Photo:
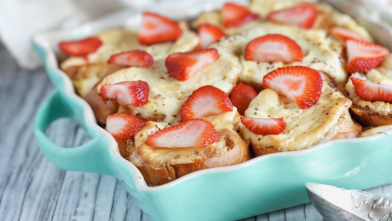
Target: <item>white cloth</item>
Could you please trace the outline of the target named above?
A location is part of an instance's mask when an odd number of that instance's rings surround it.
[[[30,40],[32,35],[49,29],[68,28],[95,18],[119,10],[129,8],[142,8],[159,1],[157,0],[26,0],[0,0],[0,39],[21,67],[29,69],[33,69],[41,65],[41,62],[31,46]],[[361,2],[370,12],[375,13],[392,25],[392,5],[391,0],[349,0],[355,2]]]
[[[154,0],[26,0],[0,0],[0,38],[2,42],[16,60],[19,66],[28,69],[32,69],[36,68],[42,64],[40,60],[31,45],[31,36],[35,34],[49,29],[68,28],[87,21],[112,12],[118,10],[129,8],[145,7],[146,5],[154,3]]]

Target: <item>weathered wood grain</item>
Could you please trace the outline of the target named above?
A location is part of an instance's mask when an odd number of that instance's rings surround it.
[[[43,156],[35,142],[32,129],[34,116],[39,105],[43,100],[54,89],[42,68],[34,71],[27,71],[19,69],[14,61],[6,50],[0,46],[0,220],[12,221],[16,220],[27,221],[33,220],[42,221],[58,220],[65,221],[149,221],[148,217],[143,213],[122,185],[113,177],[99,174],[65,171],[58,169]],[[48,138],[58,145],[71,148],[79,146],[86,142],[90,139],[87,133],[71,119],[60,119],[52,124],[46,132]],[[296,220],[319,221],[323,220],[312,205],[308,204],[246,219],[246,221],[265,221]],[[392,184],[386,186],[370,189],[369,192],[388,196],[392,196]]]

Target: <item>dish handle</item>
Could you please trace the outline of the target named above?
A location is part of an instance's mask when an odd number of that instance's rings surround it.
[[[116,174],[115,168],[111,160],[108,140],[95,129],[86,123],[86,119],[84,117],[84,110],[82,104],[68,95],[59,88],[48,97],[45,100],[38,109],[34,122],[34,134],[39,146],[41,150],[48,159],[60,169],[78,171],[91,172],[112,175]],[[85,144],[78,147],[66,148],[56,145],[46,137],[45,132],[48,126],[55,120],[66,117],[70,117],[77,121],[90,135],[93,138]]]

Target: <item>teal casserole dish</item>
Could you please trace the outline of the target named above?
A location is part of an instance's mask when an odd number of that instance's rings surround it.
[[[134,12],[132,17],[128,11],[119,13],[106,19],[69,30],[39,34],[33,37],[32,43],[43,61],[48,74],[56,89],[40,106],[34,121],[34,133],[39,146],[46,157],[58,167],[65,170],[83,171],[113,175],[120,180],[134,199],[151,220],[235,220],[307,203],[309,202],[304,184],[308,182],[322,183],[350,189],[367,189],[392,182],[392,129],[364,138],[337,140],[323,143],[303,151],[277,153],[255,158],[242,164],[227,167],[208,169],[189,174],[174,181],[157,187],[149,187],[138,169],[120,155],[117,144],[111,135],[97,125],[92,109],[85,101],[76,95],[70,79],[60,70],[56,58],[57,44],[60,40],[83,38],[111,28],[124,26],[137,28],[141,18],[140,12]],[[63,148],[52,143],[45,135],[46,129],[55,119],[69,117],[75,119],[93,138],[87,143],[77,148]],[[377,42],[392,49],[392,33],[389,27],[382,22],[368,16],[363,8],[335,0],[329,2],[343,12],[352,16],[372,34]],[[148,9],[173,18],[192,18],[202,11],[220,7],[224,1],[211,3],[205,0],[193,5],[185,2],[176,2],[176,4],[160,4]]]

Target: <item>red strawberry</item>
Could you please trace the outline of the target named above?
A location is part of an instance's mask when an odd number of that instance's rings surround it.
[[[154,147],[161,148],[175,148],[198,147],[202,147],[207,146],[214,143],[219,140],[219,135],[215,129],[211,122],[201,119],[192,119],[172,126],[159,131],[152,135],[147,138],[147,145]]]
[[[200,43],[198,47],[200,49],[205,49],[209,47],[212,44],[216,42],[220,39],[224,37],[226,37],[226,35],[219,27],[209,24],[202,24],[204,25],[200,25],[198,29],[198,32]]]
[[[221,114],[233,110],[233,105],[228,96],[225,92],[211,85],[207,85],[199,88],[191,94],[187,100],[183,105],[181,109],[181,114],[182,122],[193,118],[202,118],[207,116]]]
[[[303,55],[301,48],[296,42],[289,38],[285,36],[278,34],[270,34],[263,36],[259,37],[249,42],[246,46],[244,55],[246,60],[249,60],[263,62],[271,62],[280,61],[287,62],[302,61]]]
[[[390,85],[383,85],[371,82],[371,81],[364,80],[356,78],[350,77],[351,80],[354,86],[355,90],[358,95],[362,100],[374,102],[375,101],[382,101],[392,103],[392,86]]]
[[[285,24],[292,25],[307,29],[312,28],[313,25],[317,17],[318,12],[315,6],[311,4],[306,3],[300,5],[280,10],[274,11],[268,14],[267,19],[268,20],[274,22]]]
[[[62,51],[71,56],[84,56],[94,52],[102,45],[102,41],[99,38],[95,37],[90,37],[88,38],[76,41],[67,41],[61,42],[59,43],[59,47]]]
[[[339,37],[344,40],[354,40],[366,42],[369,42],[366,38],[355,32],[341,27],[334,27],[330,29],[330,32],[335,35]]]
[[[244,115],[245,110],[247,109],[250,103],[257,95],[257,93],[251,86],[240,83],[234,87],[231,93],[231,99],[238,112],[242,115]]]
[[[178,24],[170,19],[160,15],[153,13],[147,12],[143,12],[143,22],[140,30],[138,34],[138,39],[139,43],[146,45],[150,45],[152,44],[176,40],[182,35],[182,31]]]
[[[102,85],[100,94],[98,94],[104,98],[111,99],[116,99],[120,103],[122,103],[136,107],[142,106],[148,102],[149,92],[150,91],[148,83],[143,81],[138,81],[129,81],[118,83],[112,85],[108,84]]]
[[[117,114],[112,114],[108,116],[106,122],[107,130],[115,139],[116,140],[126,139],[131,137],[137,134],[146,124],[144,121],[134,116],[126,114],[122,114],[116,113]]]
[[[353,40],[346,41],[347,48],[348,60],[348,64],[347,71],[350,73],[358,72],[361,73],[365,72],[377,67],[386,57],[389,53],[388,49],[379,45],[370,43]]]
[[[321,95],[322,85],[322,78],[319,72],[311,68],[299,66],[291,66],[289,67],[285,67],[279,68],[267,74],[263,79],[263,87],[271,89],[293,101],[296,102],[301,109],[306,109],[316,104],[319,99]]]
[[[224,25],[227,28],[238,27],[250,22],[254,20],[259,18],[259,15],[253,13],[247,8],[243,6],[231,3],[226,3],[223,7],[223,8],[221,12]]]
[[[244,126],[250,131],[255,134],[266,136],[264,135],[277,135],[284,131],[286,127],[287,123],[282,120],[283,119],[277,118],[259,118],[245,117],[241,117],[241,121]]]
[[[149,67],[153,65],[154,61],[153,57],[148,53],[144,51],[138,50],[132,50],[134,51],[129,51],[116,54],[112,55],[108,61],[108,64],[112,64],[129,66],[140,67]]]
[[[190,78],[194,76],[199,70],[208,65],[212,63],[219,58],[219,52],[215,49],[204,49],[195,51],[180,53],[171,54],[166,58],[165,65],[169,74],[174,78],[180,81],[185,81]]]

